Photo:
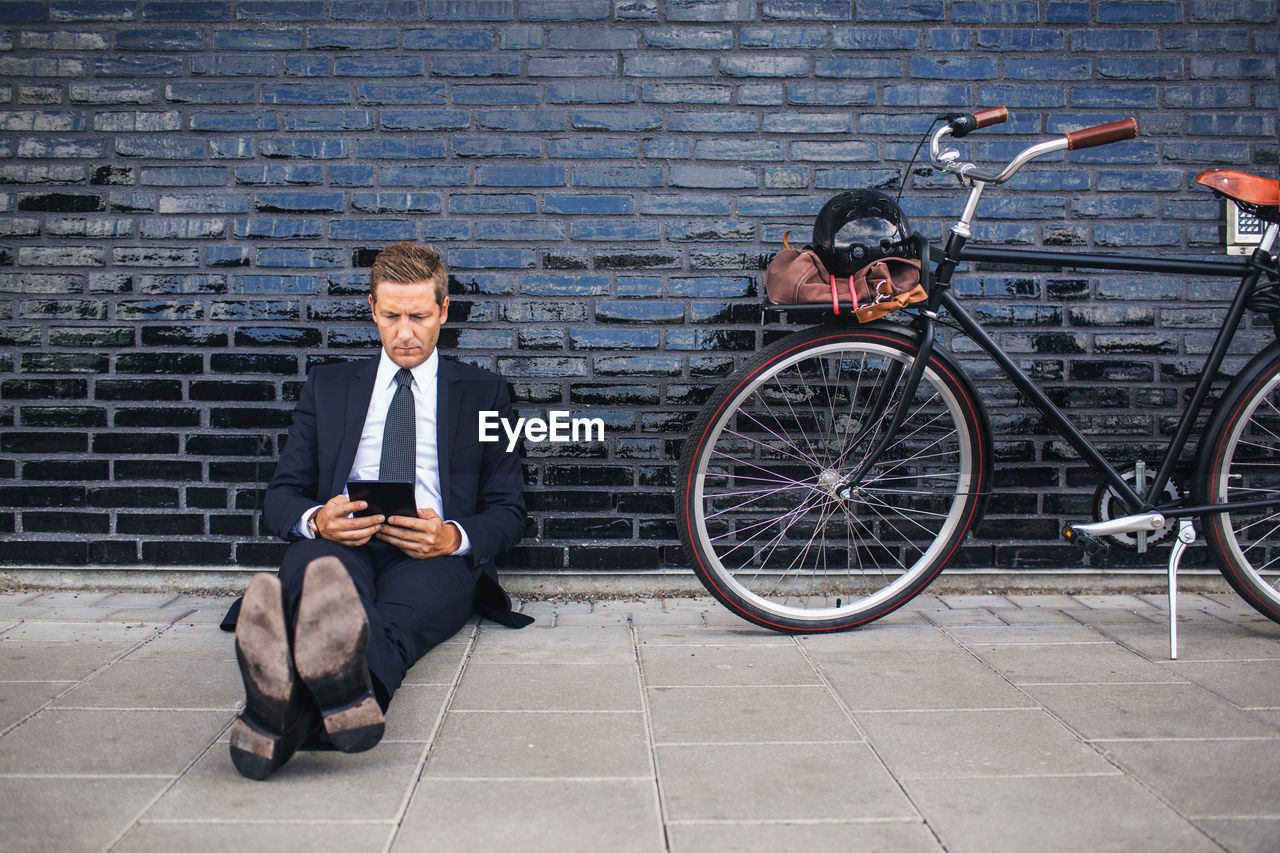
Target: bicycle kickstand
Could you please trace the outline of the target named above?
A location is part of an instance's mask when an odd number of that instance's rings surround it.
[[[1196,535],[1194,527],[1190,518],[1180,518],[1177,539],[1171,550],[1168,567],[1170,657],[1175,661],[1178,656],[1177,620],[1177,584],[1176,573],[1181,559],[1189,545],[1195,541]]]

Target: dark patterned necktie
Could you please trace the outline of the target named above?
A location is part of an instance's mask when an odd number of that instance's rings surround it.
[[[401,368],[394,377],[398,385],[389,407],[384,428],[381,452],[379,479],[386,481],[413,482],[415,478],[416,447],[415,406],[411,387],[412,375],[409,369]]]

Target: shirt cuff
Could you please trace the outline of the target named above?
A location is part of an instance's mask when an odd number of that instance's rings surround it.
[[[323,505],[317,505],[304,513],[298,523],[295,524],[292,532],[301,538],[314,539],[315,537],[310,528],[308,522]]]
[[[452,524],[460,533],[461,543],[457,549],[451,555],[465,555],[470,553],[471,549],[471,544],[468,536],[464,528],[456,522],[447,520],[446,523]]]

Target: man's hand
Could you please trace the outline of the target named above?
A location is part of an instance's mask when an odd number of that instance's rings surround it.
[[[348,546],[357,547],[366,544],[381,528],[385,519],[381,515],[350,517],[351,513],[367,508],[367,501],[351,501],[347,496],[340,494],[327,501],[313,516],[317,536]]]
[[[413,558],[420,559],[451,554],[461,545],[461,533],[454,524],[444,522],[434,509],[418,509],[418,517],[392,516],[376,535],[379,539],[395,546]]]

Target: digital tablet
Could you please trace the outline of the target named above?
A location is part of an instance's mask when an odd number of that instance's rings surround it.
[[[366,501],[368,505],[366,509],[356,512],[356,516],[381,515],[388,517],[395,515],[416,518],[417,514],[413,482],[352,480],[347,483],[349,497],[353,501]]]

